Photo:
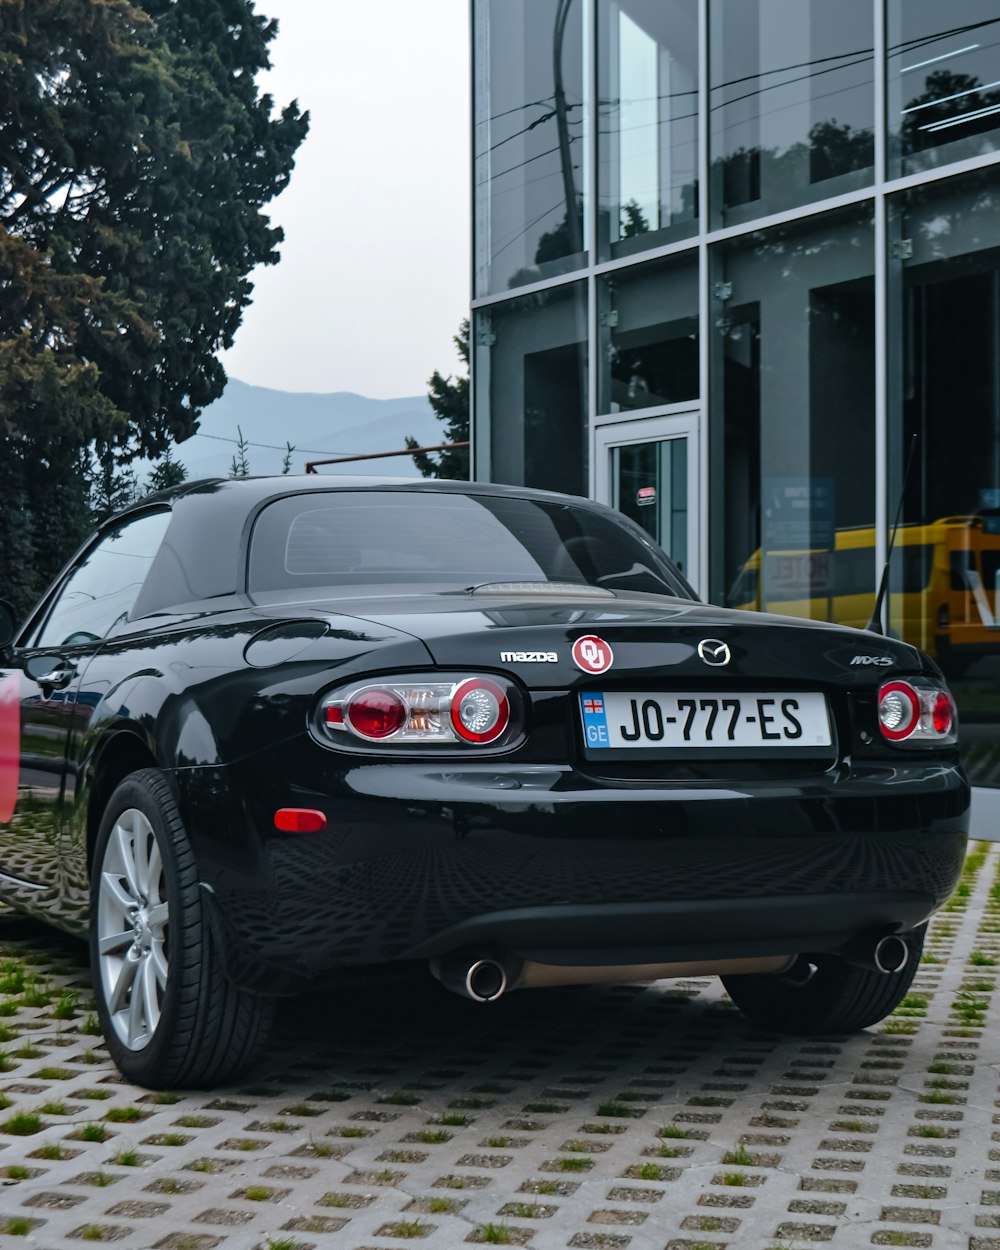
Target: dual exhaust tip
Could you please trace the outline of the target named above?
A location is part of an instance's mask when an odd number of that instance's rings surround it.
[[[475,1002],[485,1003],[495,1001],[508,991],[523,985],[585,983],[615,980],[654,979],[692,974],[779,973],[787,970],[794,962],[793,956],[754,960],[710,961],[702,965],[653,965],[637,967],[578,969],[543,969],[550,974],[540,978],[541,965],[526,964],[520,959],[507,960],[488,952],[457,951],[431,963],[431,970],[447,989]],[[861,934],[837,952],[848,963],[885,975],[900,973],[910,960],[910,948],[905,938],[895,934],[873,935]]]
[[[493,1002],[508,990],[508,976],[506,967],[500,960],[491,956],[464,957],[459,953],[455,956],[441,961],[431,968],[446,988],[476,1002]]]
[[[862,935],[841,949],[840,954],[848,963],[884,974],[900,973],[906,966],[910,958],[910,949],[905,939],[895,934],[889,934],[873,940],[871,935]]]

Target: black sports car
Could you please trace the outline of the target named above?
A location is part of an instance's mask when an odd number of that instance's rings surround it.
[[[897,1006],[912,979],[928,918],[953,890],[964,858],[969,792],[957,758],[954,704],[937,667],[912,647],[869,632],[705,606],[642,530],[609,509],[580,499],[485,484],[289,477],[189,483],[136,505],[104,525],[68,566],[17,635],[9,608],[0,612],[0,898],[90,939],[98,1013],[113,1057],[125,1076],[149,1086],[215,1084],[247,1066],[260,1048],[276,999],[321,978],[400,960],[425,965],[449,988],[483,1002],[520,987],[719,973],[737,1005],[761,1026],[804,1032],[847,1031],[873,1024]]]

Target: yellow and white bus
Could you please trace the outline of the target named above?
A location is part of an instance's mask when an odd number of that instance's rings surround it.
[[[893,633],[934,656],[951,675],[960,675],[972,660],[1000,652],[1000,527],[993,519],[976,516],[948,516],[929,523],[901,526],[896,536],[889,595],[889,618]],[[729,605],[862,627],[870,620],[880,570],[875,563],[875,532],[872,526],[837,530],[832,551],[767,551],[763,557],[759,549],[744,564],[729,594]]]

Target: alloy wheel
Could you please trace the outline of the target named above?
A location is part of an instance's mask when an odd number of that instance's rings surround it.
[[[165,898],[164,868],[160,847],[148,817],[136,808],[128,808],[118,816],[107,842],[101,866],[97,913],[97,947],[102,991],[112,1025],[120,1042],[131,1050],[141,1051],[151,1042],[159,1023],[168,979],[169,961],[168,933],[169,905]]]

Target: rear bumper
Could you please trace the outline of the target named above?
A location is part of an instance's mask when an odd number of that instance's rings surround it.
[[[826,894],[792,898],[779,896],[748,900],[706,898],[700,901],[517,909],[479,915],[435,934],[407,951],[404,957],[413,960],[432,958],[457,950],[501,950],[543,964],[577,964],[589,966],[708,961],[732,958],[837,950],[858,933],[906,932],[920,925],[933,911],[934,903],[928,894],[898,892],[883,894]]]
[[[233,977],[266,992],[293,992],[311,977],[342,967],[435,957],[463,947],[487,945],[544,962],[638,963],[833,949],[863,930],[902,931],[923,922],[948,897],[962,868],[968,818],[969,789],[958,767],[917,762],[789,783],[756,782],[751,785],[598,786],[567,769],[472,767],[451,771],[429,765],[371,764],[334,768],[323,751],[318,762],[279,756],[225,768],[180,770],[175,776],[215,926]],[[319,808],[330,822],[322,834],[286,835],[273,830],[273,812],[282,805]]]

